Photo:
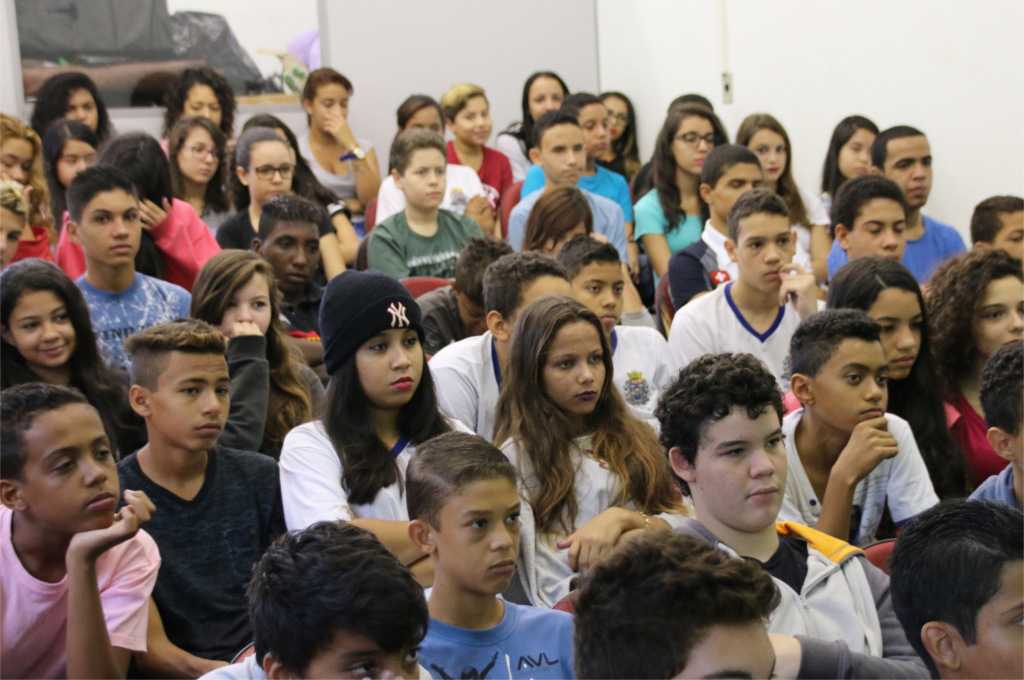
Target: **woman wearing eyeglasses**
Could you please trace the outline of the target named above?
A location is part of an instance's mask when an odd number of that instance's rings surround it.
[[[610,144],[601,157],[596,159],[597,164],[623,175],[630,184],[643,165],[638,155],[636,118],[632,102],[626,95],[620,92],[605,92],[600,96],[608,113],[608,120]]]
[[[811,193],[800,190],[793,179],[791,144],[787,133],[779,121],[768,113],[747,115],[737,132],[736,143],[749,149],[758,156],[763,172],[763,187],[775,192],[786,202],[792,223],[797,235],[797,251],[792,261],[815,273],[818,283],[824,283],[828,277],[827,257],[832,245],[832,240],[828,233],[829,218],[820,199]]]
[[[634,209],[635,235],[641,242],[650,259],[652,267],[659,278],[666,274],[670,256],[700,237],[704,222],[707,218],[707,207],[699,193],[700,180],[704,160],[716,144],[729,142],[725,130],[717,116],[707,108],[699,105],[685,105],[671,109],[657,138],[653,159],[653,188],[637,202]]]
[[[188,116],[181,119],[172,128],[168,140],[169,159],[174,197],[189,203],[214,234],[222,223],[231,215],[231,211],[225,184],[224,156],[225,140],[223,132],[208,118]]]
[[[251,127],[242,134],[237,143],[231,177],[237,213],[224,222],[218,230],[216,237],[222,248],[248,250],[257,234],[263,204],[273,196],[296,193],[294,183],[296,175],[296,153],[285,137],[274,128],[264,127]],[[324,275],[320,282],[331,279],[346,268],[337,232],[325,209],[319,226],[321,267]]]

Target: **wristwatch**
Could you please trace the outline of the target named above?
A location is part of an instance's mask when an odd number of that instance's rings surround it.
[[[346,154],[340,157],[338,161],[357,160],[363,160],[366,156],[366,152],[357,144]]]

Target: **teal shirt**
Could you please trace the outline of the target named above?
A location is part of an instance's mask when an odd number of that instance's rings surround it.
[[[441,208],[438,213],[438,230],[432,237],[425,237],[413,232],[406,219],[404,211],[394,214],[376,226],[371,232],[367,249],[368,267],[390,274],[398,279],[420,276],[454,278],[456,261],[461,251],[471,238],[485,236],[478,224],[469,217]]]
[[[635,223],[634,232],[635,240],[639,241],[643,235],[652,234],[663,235],[666,239],[670,250],[673,255],[701,237],[703,227],[703,221],[700,216],[691,216],[685,215],[671,227],[665,217],[659,199],[657,189],[652,189],[637,202],[634,207]]]

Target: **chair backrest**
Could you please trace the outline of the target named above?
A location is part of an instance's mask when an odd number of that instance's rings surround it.
[[[520,181],[512,184],[507,188],[500,198],[499,203],[499,210],[501,217],[502,236],[506,241],[508,237],[508,226],[510,214],[512,210],[521,199],[521,192],[524,181]]]
[[[566,612],[575,615],[575,607],[579,594],[579,590],[572,590],[557,602],[553,607],[553,609]]]
[[[863,549],[866,557],[871,563],[889,575],[890,571],[888,564],[888,559],[895,545],[896,539],[884,539],[867,546]]]
[[[660,331],[667,337],[676,311],[671,299],[669,291],[669,279],[667,274],[660,279],[655,292],[655,302],[656,318]]]
[[[355,258],[354,267],[356,271],[365,271],[368,267],[368,243],[370,239],[369,233],[366,235],[360,243]]]
[[[366,207],[364,216],[365,220],[365,233],[367,237],[375,225],[376,219],[377,197],[373,197],[369,202]]]
[[[433,290],[443,287],[451,285],[451,280],[445,278],[422,276],[417,277],[409,277],[401,280],[401,282],[409,291],[413,298],[417,298]]]

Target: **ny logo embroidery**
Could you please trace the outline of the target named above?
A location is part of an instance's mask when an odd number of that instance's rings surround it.
[[[406,308],[401,302],[394,302],[388,307],[387,311],[391,316],[391,328],[398,328],[410,326],[410,323],[406,313]]]

